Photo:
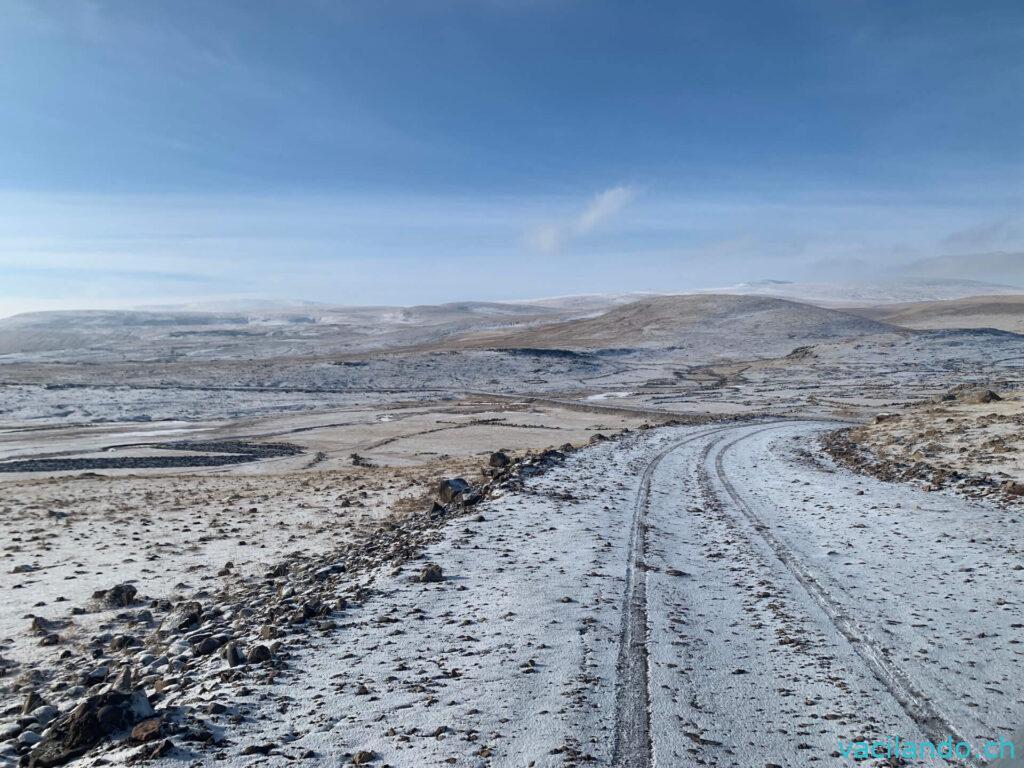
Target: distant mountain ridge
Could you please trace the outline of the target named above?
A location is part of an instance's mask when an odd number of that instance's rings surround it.
[[[995,252],[940,256],[916,261],[898,268],[896,272],[911,279],[926,280],[958,280],[1005,284],[1013,287],[1020,291],[1024,285],[1024,252]]]
[[[806,283],[766,280],[706,291],[712,293],[772,296],[825,306],[862,306],[868,304],[901,303],[958,299],[974,296],[1024,293],[1024,289],[1011,285],[961,279],[943,278],[922,279],[903,277],[888,280],[826,283]]]

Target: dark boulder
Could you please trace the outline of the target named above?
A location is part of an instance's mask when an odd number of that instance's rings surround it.
[[[434,583],[442,581],[443,577],[443,572],[441,566],[431,563],[425,566],[417,577],[417,580],[422,583]]]
[[[134,602],[138,590],[131,584],[123,583],[106,590],[99,590],[93,594],[93,598],[101,601],[108,606],[121,608],[131,606]]]
[[[272,651],[265,645],[258,644],[247,647],[246,655],[249,662],[255,664],[271,661],[273,657]]]
[[[132,728],[141,721],[154,716],[154,712],[147,697],[140,691],[129,693],[118,691],[111,691],[84,699],[73,711],[54,722],[46,736],[33,751],[30,760],[30,768],[48,768],[61,765],[80,756],[98,744],[118,733]]]
[[[451,478],[440,481],[438,489],[438,493],[441,500],[445,503],[449,503],[461,499],[462,495],[470,491],[471,487],[469,483],[462,478]]]
[[[170,633],[180,632],[199,624],[202,614],[202,605],[195,601],[185,601],[177,604],[163,620],[159,628],[161,632]]]

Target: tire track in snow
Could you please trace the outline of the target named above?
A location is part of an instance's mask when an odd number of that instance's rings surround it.
[[[698,471],[703,475],[707,488],[711,488],[708,466],[710,454],[716,448],[720,448],[714,458],[715,475],[734,506],[740,511],[770,550],[818,605],[835,628],[849,643],[881,684],[886,688],[908,716],[918,725],[924,735],[936,744],[952,735],[954,740],[972,743],[931,701],[927,695],[919,689],[902,669],[888,660],[872,638],[829,592],[827,588],[808,570],[790,548],[781,541],[743,499],[727,476],[724,465],[724,455],[739,443],[776,427],[766,427],[745,434],[723,445],[724,438],[711,441],[703,451]],[[980,756],[975,756],[967,764],[986,765]]]
[[[730,425],[695,434],[674,442],[663,449],[649,462],[643,473],[635,504],[628,547],[626,581],[622,609],[622,626],[620,630],[615,705],[615,729],[611,764],[617,768],[650,768],[653,762],[653,746],[650,722],[649,662],[647,645],[649,636],[646,553],[647,515],[653,477],[660,464],[669,454],[690,443],[738,427]]]

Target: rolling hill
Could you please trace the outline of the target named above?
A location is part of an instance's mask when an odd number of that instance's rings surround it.
[[[980,296],[956,300],[916,302],[873,306],[849,309],[850,313],[868,319],[914,329],[989,328],[993,328],[1018,333],[1024,333],[1024,296],[1018,295]]]
[[[592,349],[690,347],[696,351],[762,355],[784,354],[797,346],[817,341],[894,332],[894,326],[870,318],[773,297],[701,294],[651,297],[613,308],[598,316],[553,323],[523,330],[470,335],[462,339],[465,344],[477,346]]]

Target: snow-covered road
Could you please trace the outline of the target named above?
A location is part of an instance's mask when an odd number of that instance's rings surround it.
[[[764,422],[669,428],[636,433],[571,455],[562,466],[528,482],[526,490],[481,504],[473,515],[455,521],[424,558],[442,566],[446,579],[432,585],[417,582],[413,566],[374,577],[375,598],[349,611],[336,631],[293,657],[290,670],[271,684],[230,691],[212,677],[207,698],[245,702],[228,732],[235,744],[218,762],[248,766],[255,758],[238,756],[239,746],[263,745],[259,764],[287,764],[301,756],[327,766],[362,760],[395,766],[705,765],[758,767],[836,764],[842,742],[898,736],[904,741],[962,739],[976,746],[1013,734],[1024,721],[1024,697],[1018,685],[1022,651],[1021,519],[1012,511],[850,474],[819,456],[815,435],[835,425],[811,422]]]

